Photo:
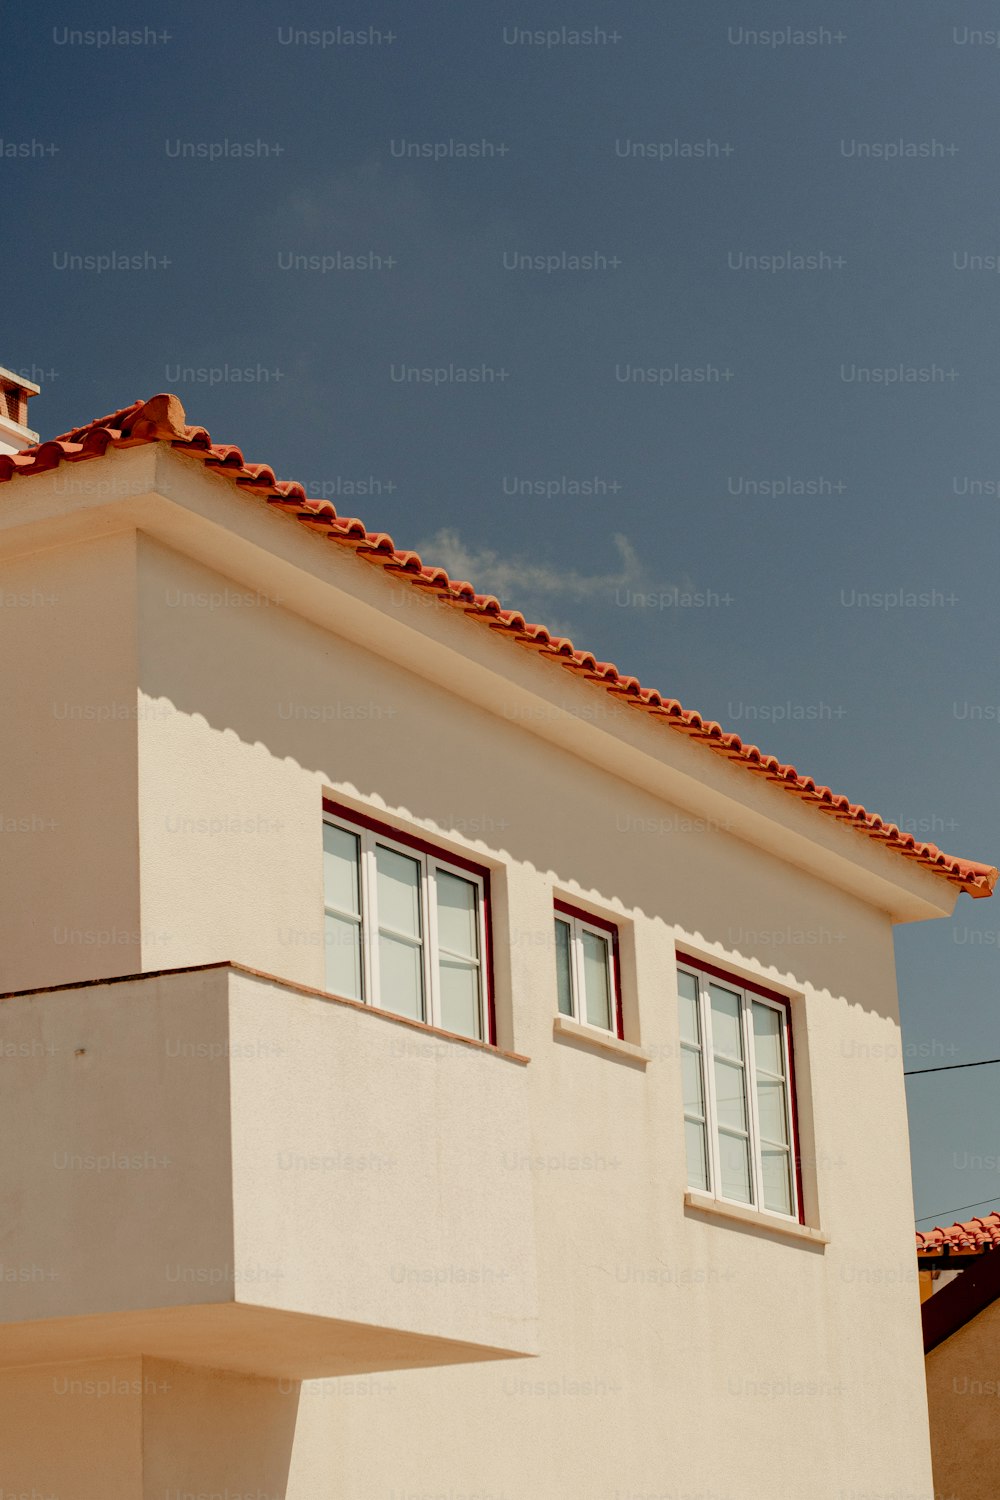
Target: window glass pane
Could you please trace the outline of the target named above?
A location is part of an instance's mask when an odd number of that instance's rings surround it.
[[[685,1137],[687,1161],[687,1179],[689,1187],[707,1190],[708,1181],[705,1126],[692,1121],[685,1121]]]
[[[713,983],[710,987],[712,1016],[712,1031],[714,1051],[739,1060],[743,1058],[742,1028],[740,1022],[740,997],[733,992]]]
[[[746,1132],[748,1128],[745,1077],[743,1067],[715,1058],[715,1079],[716,1103],[719,1125]]]
[[[785,1087],[783,1081],[757,1078],[757,1105],[761,1139],[766,1143],[788,1145],[788,1138]]]
[[[439,947],[449,953],[472,959],[479,959],[477,911],[477,888],[475,884],[438,868],[435,875],[438,941]]]
[[[344,998],[360,1000],[362,995],[361,934],[360,923],[327,913],[325,919],[325,985],[327,990]]]
[[[793,1210],[793,1202],[791,1180],[791,1157],[789,1152],[765,1147],[762,1153],[763,1195],[764,1207],[776,1212],[791,1214]]]
[[[719,1132],[719,1141],[721,1180],[721,1196],[744,1203],[751,1203],[750,1178],[749,1145],[746,1139]]]
[[[558,1009],[560,1013],[569,1016],[573,1016],[571,965],[570,953],[571,931],[569,924],[557,918],[555,918],[555,937]]]
[[[422,937],[420,902],[420,865],[418,861],[398,853],[381,845],[376,845],[378,916],[379,927],[417,938]]]
[[[439,963],[441,1024],[444,1029],[481,1040],[479,982],[479,969],[474,965],[442,957]]]
[[[783,1027],[781,1015],[772,1007],[753,1001],[752,1012],[754,1035],[754,1049],[757,1069],[766,1071],[783,1078],[785,1072],[783,1050]]]
[[[379,942],[379,998],[382,1008],[419,1020],[424,1020],[422,959],[422,950],[420,946],[400,941],[380,933]]]
[[[754,1049],[757,1072],[756,1077],[757,1110],[760,1129],[763,1207],[790,1215],[793,1211],[792,1166],[785,1072],[784,1045],[784,1018],[772,1007],[753,1001]]]
[[[587,1019],[590,1024],[612,1030],[612,1017],[608,962],[609,948],[608,941],[584,929],[581,933],[583,952]]]
[[[333,907],[342,912],[360,915],[359,891],[359,840],[356,834],[324,822],[323,830],[325,902],[327,906]]]
[[[704,1117],[703,1089],[701,1063],[701,1054],[683,1047],[681,1052],[684,1108],[685,1114]]]
[[[678,983],[680,1035],[683,1041],[701,1042],[697,982],[693,975],[679,970],[677,975]]]

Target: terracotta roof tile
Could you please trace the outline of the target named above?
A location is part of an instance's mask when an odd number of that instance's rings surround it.
[[[928,1232],[916,1232],[917,1252],[920,1259],[935,1258],[950,1259],[980,1255],[1000,1248],[1000,1212],[994,1212],[987,1216],[954,1224],[946,1228],[936,1227]]]
[[[301,484],[278,480],[269,465],[248,464],[238,446],[213,444],[206,429],[188,425],[179,397],[162,393],[145,402],[138,402],[14,455],[0,457],[0,482],[48,471],[64,463],[77,463],[103,454],[109,449],[160,441],[194,457],[320,535],[438,598],[440,602],[477,618],[512,641],[603,687],[621,702],[661,721],[804,801],[976,897],[991,896],[998,875],[995,867],[947,855],[934,845],[922,842],[786,765],[656,691],[642,688],[636,679],[576,648],[568,638],[552,636],[544,626],[527,622],[521,612],[503,609],[496,597],[477,594],[469,582],[451,580],[442,568],[426,565],[415,552],[397,549],[388,534],[368,532],[360,519],[340,516],[329,501],[308,498]]]

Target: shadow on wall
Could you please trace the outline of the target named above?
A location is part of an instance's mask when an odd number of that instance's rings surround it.
[[[144,539],[140,684],[151,705],[152,733],[164,735],[183,776],[171,789],[182,805],[192,765],[224,764],[234,802],[245,787],[259,804],[269,783],[287,797],[289,780],[302,782],[295,795],[315,796],[317,824],[320,817],[317,779],[342,795],[370,799],[400,818],[429,821],[442,837],[466,840],[490,857],[498,852],[602,903],[617,898],[626,908],[723,948],[737,963],[758,964],[783,984],[812,986],[870,1008],[895,995],[889,920],[850,896],[735,838],[724,825],[687,814],[539,737],[552,709],[497,702],[494,715],[264,599],[239,590],[200,566]],[[597,724],[629,714],[596,686],[587,696],[587,716]],[[245,602],[212,608],[198,601],[225,593],[233,588]],[[402,609],[408,592],[396,586],[388,596]],[[896,1020],[894,1003],[880,1013]]]
[[[247,1493],[279,1499],[285,1495],[290,1473],[301,1389],[298,1381],[268,1379],[147,1359],[143,1361],[144,1382],[143,1441],[145,1492],[149,1494]]]
[[[300,1383],[251,1376],[146,1357],[23,1367],[2,1372],[4,1493],[55,1497],[139,1494],[166,1497],[244,1494],[282,1500],[287,1490],[300,1405]]]

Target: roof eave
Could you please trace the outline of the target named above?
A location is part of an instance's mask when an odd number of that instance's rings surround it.
[[[598,685],[619,704],[660,727],[671,727],[682,740],[710,749],[739,771],[757,773],[752,779],[792,793],[801,811],[820,812],[864,835],[871,848],[891,857],[886,863],[916,870],[952,893],[951,900],[930,901],[919,915],[946,914],[961,889],[978,899],[992,894],[998,874],[992,866],[955,858],[906,834],[770,757],[655,691],[645,690],[635,681],[537,626],[528,625],[518,612],[502,610],[494,598],[476,595],[469,584],[455,584],[442,570],[424,567],[416,554],[398,551],[387,535],[367,532],[361,522],[342,519],[328,502],[306,500],[302,486],[279,482],[267,466],[246,464],[238,448],[213,446],[206,430],[188,426],[178,397],[165,394],[131,406],[0,463],[0,479],[43,474],[65,463],[95,462],[111,450],[153,445],[167,454],[183,454],[228,480],[236,491],[288,515],[306,531],[371,564],[449,608],[489,626],[494,642],[498,633],[528,648],[533,657],[547,658],[567,668],[580,685]],[[897,878],[897,886],[912,888],[914,881]],[[916,911],[896,919],[913,920]]]

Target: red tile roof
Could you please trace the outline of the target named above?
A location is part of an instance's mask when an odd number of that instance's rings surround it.
[[[946,1228],[937,1227],[925,1233],[917,1232],[916,1239],[919,1259],[977,1256],[1000,1248],[1000,1212],[993,1212],[987,1216],[954,1224]]]
[[[857,831],[976,897],[991,896],[998,875],[995,867],[946,855],[933,844],[925,843],[785,764],[656,691],[643,688],[637,679],[575,647],[569,639],[552,636],[544,626],[528,623],[520,612],[503,609],[495,597],[476,594],[471,583],[451,580],[443,569],[424,565],[417,553],[397,549],[388,534],[368,531],[359,519],[339,516],[330,501],[309,499],[299,483],[278,480],[269,466],[246,463],[238,447],[213,444],[206,429],[187,425],[183,406],[176,395],[160,394],[10,456],[0,456],[0,481],[46,472],[65,462],[74,463],[103,455],[108,450],[161,441],[195,458],[268,504],[292,516],[316,534],[353,550],[357,556],[483,623],[485,627],[577,674],[582,680],[601,685],[621,703],[647,714]]]

